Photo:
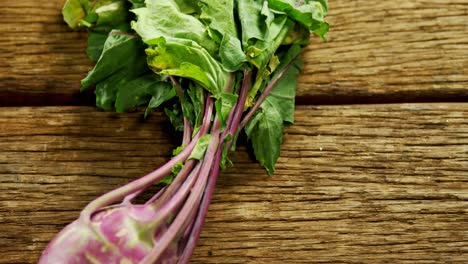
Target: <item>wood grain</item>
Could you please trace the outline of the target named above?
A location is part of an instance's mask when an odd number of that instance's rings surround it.
[[[38,1],[29,0],[27,1],[2,1],[0,8],[0,59],[0,105],[53,104],[66,104],[79,103],[82,98],[79,93],[80,81],[86,74],[91,65],[85,54],[86,44],[86,34],[71,31],[62,20],[61,13],[62,0],[48,1],[44,0]]]
[[[468,3],[464,0],[397,0],[393,1],[367,0],[330,0],[330,16],[331,30],[328,43],[322,43],[315,38],[305,53],[305,69],[300,81],[297,101],[302,104],[326,104],[376,102],[445,101],[468,101],[468,19]],[[78,94],[80,82],[91,66],[85,55],[86,34],[73,32],[62,22],[60,11],[63,0],[48,1],[44,0],[25,0],[21,1],[4,1],[0,7],[0,89],[0,105],[47,105],[92,104],[92,94]]]
[[[464,0],[411,0],[380,1],[356,0],[352,1],[340,0],[329,0],[331,29],[328,43],[324,44],[315,39],[305,53],[306,66],[301,80],[300,95],[306,103],[382,102],[434,101],[455,100],[468,101],[468,2]]]
[[[252,161],[243,146],[232,156],[235,166],[222,172],[204,229],[192,263],[466,263],[468,257],[468,104],[401,104],[397,105],[372,105],[299,107],[296,113],[296,124],[288,129],[276,173],[273,177],[267,177],[262,169]],[[96,196],[145,173],[163,163],[169,157],[171,148],[177,144],[165,118],[158,114],[145,123],[139,114],[120,115],[100,112],[84,107],[4,108],[0,113],[0,263],[34,263],[50,238],[67,223],[76,218],[80,209]]]

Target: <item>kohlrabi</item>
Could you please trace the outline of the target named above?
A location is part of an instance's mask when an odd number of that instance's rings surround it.
[[[164,165],[151,173],[99,197],[83,209],[79,218],[61,231],[44,251],[39,263],[65,264],[80,263],[188,263],[201,231],[220,169],[225,168],[229,151],[234,150],[239,133],[244,131],[252,144],[256,158],[269,174],[273,174],[282,141],[284,126],[293,122],[295,89],[301,66],[299,55],[301,50],[308,42],[311,31],[324,39],[329,26],[324,20],[329,8],[325,0],[131,0],[67,0],[63,10],[65,20],[73,29],[86,28],[89,32],[88,55],[97,64],[82,82],[82,88],[95,87],[96,105],[104,109],[124,112],[147,104],[145,116],[149,115],[154,108],[163,107],[176,130],[183,131],[182,145],[174,151],[174,157]],[[155,183],[164,186],[145,203],[136,203],[136,198]]]

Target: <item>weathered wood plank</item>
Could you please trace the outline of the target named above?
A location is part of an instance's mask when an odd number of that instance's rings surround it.
[[[0,7],[0,56],[0,105],[14,105],[37,104],[43,105],[54,104],[77,104],[82,98],[79,93],[80,81],[89,69],[91,65],[85,54],[86,42],[86,34],[71,31],[62,20],[60,9],[64,0],[52,1],[3,1]]]
[[[466,18],[468,13],[468,2],[463,0],[417,0],[375,1],[357,0],[353,1],[330,0],[331,13],[330,20],[332,30],[329,35],[330,42],[324,45],[314,39],[305,54],[306,67],[302,78],[300,96],[319,102],[340,102],[343,98],[345,102],[376,102],[429,101],[468,100],[468,57],[468,22]]]
[[[468,104],[404,104],[390,105],[299,107],[296,114],[296,124],[288,129],[276,175],[267,178],[264,171],[250,159],[243,146],[233,156],[235,166],[222,173],[201,239],[192,263],[466,263],[468,256]],[[2,108],[0,114],[0,263],[34,263],[49,239],[66,224],[78,216],[78,211],[94,197],[147,172],[161,164],[169,157],[171,148],[177,144],[164,118],[158,114],[145,123],[138,114],[118,115],[81,107],[49,108]]]
[[[318,103],[366,102],[440,101],[468,99],[468,25],[467,21],[468,3],[463,0],[417,0],[375,1],[358,0],[354,1],[334,0],[330,2],[330,21],[332,29],[329,35],[329,42],[325,44],[315,38],[305,53],[305,68],[298,91],[298,101],[303,104]],[[0,10],[0,105],[26,105],[75,104],[92,103],[92,96],[83,96],[78,93],[80,82],[91,66],[85,55],[86,35],[70,31],[62,21],[60,11],[63,1],[26,0],[22,1],[4,1]]]

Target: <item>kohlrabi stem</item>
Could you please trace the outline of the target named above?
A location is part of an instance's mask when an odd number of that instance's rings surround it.
[[[181,170],[172,184],[163,188],[156,193],[152,198],[148,200],[145,204],[150,204],[156,202],[161,203],[166,200],[168,195],[172,195],[173,189],[178,188],[180,182],[184,180],[186,175],[180,175],[185,173]],[[192,128],[190,123],[188,119],[184,116],[184,133],[182,142],[181,146],[185,146],[189,144],[191,139]],[[146,189],[141,189],[136,192],[129,195],[125,197],[123,203],[128,205]],[[194,167],[192,165],[190,168],[186,168],[185,172],[190,170]]]
[[[269,94],[271,90],[275,87],[278,82],[285,74],[295,62],[300,54],[297,54],[280,72],[274,79],[270,81],[270,82],[264,90],[255,104],[244,117],[238,128],[238,132],[239,131],[243,128],[244,128],[247,123],[252,117],[260,107],[263,102]]]
[[[154,195],[147,201],[146,201],[145,205],[148,205],[152,203],[157,200],[165,193],[167,186],[165,186],[162,188]]]
[[[190,218],[196,215],[199,207],[199,203],[202,198],[208,178],[212,169],[219,168],[219,162],[215,164],[215,158],[220,142],[220,120],[216,116],[211,133],[212,136],[204,157],[202,163],[200,174],[186,201],[167,231],[164,234],[158,242],[156,247],[151,250],[139,264],[152,264],[156,262],[160,256],[164,253],[167,248],[174,240],[176,236],[180,235],[182,228],[190,223]]]
[[[202,163],[199,162],[195,167],[190,173],[187,178],[171,199],[158,208],[153,208],[154,212],[155,212],[152,218],[151,222],[154,226],[160,223],[165,219],[171,216],[174,216],[177,212],[177,211],[186,199],[194,185],[199,177],[200,171],[202,167]]]
[[[232,72],[229,76],[228,83],[225,89],[225,92],[228,93],[232,93],[232,89],[233,91],[235,77],[233,73]],[[228,116],[226,120],[226,124],[230,124],[234,115],[234,111],[231,111]],[[228,127],[226,126],[224,130],[223,137],[222,135],[223,139],[226,135],[228,131]],[[234,107],[235,109],[235,106]]]
[[[184,99],[184,94],[183,89],[179,82],[178,82],[174,76],[169,76],[169,77],[175,88],[177,94],[180,100],[183,101]]]
[[[188,145],[190,143],[192,134],[192,126],[190,123],[190,122],[187,117],[184,117],[184,128],[183,135],[182,146]]]
[[[237,130],[244,108],[248,95],[249,90],[251,85],[252,75],[251,71],[244,71],[244,76],[242,85],[240,91],[239,99],[234,109],[231,113],[233,116],[232,120],[227,124],[226,128],[221,137],[221,143],[218,147],[214,160],[213,166],[209,176],[208,181],[198,213],[195,219],[189,235],[188,236],[184,251],[179,259],[179,264],[183,264],[188,263],[200,235],[202,227],[204,223],[216,184],[219,173],[222,154],[222,143],[229,132],[233,137]],[[233,139],[228,142],[227,149],[229,149],[233,142]]]
[[[129,204],[143,192],[145,190],[141,189],[143,190],[137,190],[137,191],[126,196],[125,197],[123,200],[122,204]]]
[[[223,133],[223,137],[230,133],[234,137],[238,130],[238,126],[243,114],[246,101],[248,97],[249,90],[251,86],[252,76],[252,72],[245,70],[244,72],[244,76],[240,92],[238,101],[233,111],[233,117],[228,124],[225,133]],[[227,149],[229,149],[233,142],[234,138],[228,143]]]
[[[146,175],[123,186],[105,194],[88,204],[81,213],[80,217],[85,223],[89,224],[91,216],[95,211],[123,199],[126,196],[136,192],[142,189],[145,189],[154,183],[160,180],[171,172],[172,168],[179,163],[185,161],[190,155],[200,137],[207,133],[210,127],[213,108],[213,101],[208,97],[205,109],[205,113],[202,126],[191,142],[177,155],[168,162],[158,169]]]
[[[230,123],[229,126],[229,132],[233,135],[235,135],[231,133],[236,133],[237,131],[237,124],[240,120],[242,116],[245,105],[246,100],[248,96],[249,88],[250,90],[252,76],[252,72],[250,71],[245,70],[244,72],[244,76],[237,104],[236,105],[233,112],[233,118]]]
[[[200,235],[206,216],[208,210],[219,173],[220,168],[220,164],[222,153],[222,148],[218,148],[218,150],[214,159],[213,167],[210,173],[201,204],[195,219],[193,225],[191,232],[187,240],[184,251],[180,257],[178,263],[183,264],[189,263],[190,258],[193,252]]]
[[[186,162],[186,163],[180,171],[175,177],[173,181],[167,186],[166,187],[165,192],[157,199],[159,200],[153,200],[152,202],[148,202],[147,204],[151,204],[151,206],[154,210],[158,210],[164,203],[170,199],[173,199],[174,194],[179,191],[179,187],[186,181],[188,175],[190,174],[194,167],[196,162],[193,160],[191,160]]]

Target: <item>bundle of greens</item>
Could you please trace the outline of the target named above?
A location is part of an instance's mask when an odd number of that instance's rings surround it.
[[[146,105],[145,117],[155,108],[162,107],[176,129],[183,132],[182,145],[174,151],[174,157],[164,165],[151,173],[99,197],[84,208],[79,218],[60,232],[44,251],[39,263],[187,263],[193,251],[206,215],[219,172],[229,161],[228,152],[234,150],[239,133],[245,131],[257,159],[271,175],[280,153],[284,126],[293,122],[295,90],[301,67],[299,55],[313,33],[324,39],[329,27],[324,20],[328,10],[327,0],[72,0],[68,0],[63,9],[64,19],[72,29],[86,29],[89,34],[87,54],[97,64],[82,81],[82,89],[95,87],[96,105],[103,109],[124,112]],[[134,199],[153,184],[163,184],[162,188],[144,204],[137,204]]]

